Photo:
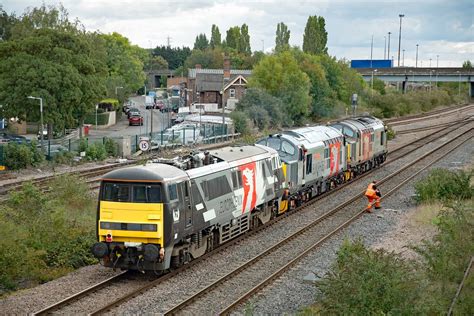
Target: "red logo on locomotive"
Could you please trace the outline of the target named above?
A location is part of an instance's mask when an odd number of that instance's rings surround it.
[[[340,143],[336,143],[334,144],[329,144],[330,158],[330,175],[337,173],[338,169],[339,161],[339,157]]]
[[[242,212],[243,213],[250,211],[255,207],[256,203],[257,196],[256,187],[256,166],[255,162],[254,162],[239,166],[239,170],[241,171],[242,175],[242,179],[244,191],[243,201]]]

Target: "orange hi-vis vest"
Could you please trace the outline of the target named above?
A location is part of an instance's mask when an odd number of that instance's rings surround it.
[[[374,183],[370,183],[367,188],[366,193],[365,191],[365,196],[375,198],[377,198],[376,192],[373,188]]]

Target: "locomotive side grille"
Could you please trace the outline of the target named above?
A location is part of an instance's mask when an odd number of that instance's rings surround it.
[[[246,215],[239,218],[237,224],[236,224],[232,226],[229,224],[223,225],[222,228],[221,239],[221,243],[223,243],[231,239],[236,237],[241,234],[249,230],[249,217],[250,216]]]

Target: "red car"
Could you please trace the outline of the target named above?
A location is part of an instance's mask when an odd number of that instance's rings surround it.
[[[131,115],[129,118],[129,126],[136,125],[143,125],[143,117],[140,115]]]

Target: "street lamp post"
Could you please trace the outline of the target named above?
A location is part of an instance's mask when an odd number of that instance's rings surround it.
[[[436,66],[436,68],[438,68],[439,56],[440,55],[436,55],[437,59]]]
[[[418,50],[419,44],[416,44],[416,61],[415,68],[417,68],[418,56]]]
[[[403,52],[402,57],[402,66],[404,66],[404,61],[405,49],[403,49],[402,52]]]
[[[0,104],[1,115],[0,119],[1,118],[0,122],[1,124],[1,129],[4,129],[5,128],[4,124],[5,126],[4,121],[3,106],[4,105]]]
[[[26,98],[31,99],[40,100],[40,126],[41,130],[40,131],[40,135],[41,149],[44,153],[44,140],[43,129],[44,131],[43,122],[43,100],[41,97],[37,97],[29,96]]]
[[[374,78],[374,71],[376,74],[377,70],[378,69],[373,69],[375,70],[372,70],[371,90],[371,94],[373,95]]]
[[[431,69],[431,64],[432,58],[430,58],[429,61],[429,66]]]
[[[458,95],[461,96],[461,75],[460,71],[457,71],[458,75],[459,73],[458,89]]]
[[[391,32],[388,32],[388,39],[387,54],[387,59],[390,59],[390,38]]]
[[[400,57],[401,41],[401,31],[402,23],[402,19],[404,16],[404,14],[399,14],[400,20],[399,36],[399,40],[398,55],[398,67],[400,67]]]
[[[98,107],[99,107],[97,103],[95,106],[95,121],[96,131],[98,128]]]

